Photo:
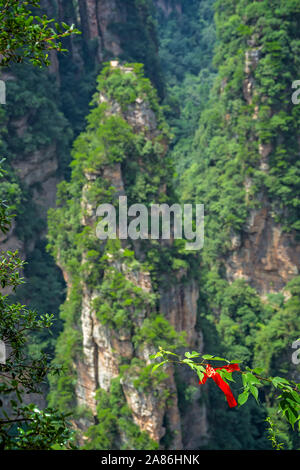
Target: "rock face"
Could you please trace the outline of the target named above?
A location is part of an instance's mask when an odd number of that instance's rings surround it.
[[[110,31],[109,26],[112,23],[120,23],[126,21],[126,7],[122,6],[119,2],[104,0],[100,2],[93,0],[79,0],[79,11],[81,23],[83,27],[84,35],[86,41],[95,41],[97,49],[96,55],[98,63],[102,61],[104,57],[104,50],[109,51],[114,56],[119,56],[122,51],[118,36],[114,34]]]
[[[77,84],[86,80],[85,75],[90,72],[91,63],[98,68],[101,63],[111,57],[127,57],[123,49],[124,39],[120,35],[113,31],[113,26],[125,24],[133,14],[140,14],[134,2],[120,2],[116,0],[80,0],[76,2],[68,0],[42,0],[41,6],[48,16],[70,24],[74,23],[82,32],[81,36],[72,36],[66,39],[65,46],[68,50],[68,68],[73,68],[73,76],[77,76]],[[57,185],[61,178],[58,174],[59,161],[61,157],[57,150],[57,144],[55,140],[49,145],[42,146],[36,150],[23,155],[18,155],[18,159],[10,162],[16,175],[27,190],[32,193],[32,202],[37,205],[39,215],[45,223],[48,209],[55,206],[56,192]],[[67,60],[52,50],[50,55],[51,63],[49,69],[50,75],[55,78],[59,99],[64,102],[60,85],[67,86],[64,81],[65,70],[62,68],[61,61]],[[19,139],[31,128],[33,116],[30,108],[26,108],[23,115],[19,113],[18,119],[11,120],[8,124]],[[17,246],[24,258],[33,249],[34,243],[27,249],[22,241],[14,238],[9,246]],[[8,81],[15,81],[16,77],[12,72],[1,71],[1,80]],[[26,93],[35,93],[34,88],[26,89]],[[41,238],[44,234],[37,234],[37,238]],[[77,95],[70,99],[78,100]],[[16,236],[12,230],[10,236]],[[148,37],[150,41],[156,39]],[[59,111],[64,113],[64,108]],[[90,101],[90,95],[86,99]],[[68,96],[67,101],[71,98]],[[46,121],[43,125],[47,125]]]
[[[273,220],[271,208],[265,200],[263,207],[258,210],[252,210],[249,219],[248,223],[241,235],[232,237],[232,254],[226,259],[227,277],[230,282],[240,278],[245,279],[262,295],[272,292],[276,293],[282,290],[286,283],[299,274],[300,264],[300,246],[295,241],[294,233],[286,233],[282,231],[282,227]]]
[[[300,266],[300,248],[295,239],[295,232],[284,232],[280,223],[276,222],[271,204],[265,192],[261,192],[257,197],[260,208],[250,210],[248,219],[241,233],[232,234],[231,241],[231,249],[229,255],[225,260],[227,279],[231,282],[237,279],[243,278],[263,296],[268,293],[281,291],[288,281],[299,274]],[[248,41],[249,48],[245,54],[245,60],[243,90],[245,101],[251,106],[256,93],[255,71],[260,61],[261,49],[257,43],[257,36]],[[273,149],[271,143],[260,143],[258,145],[258,169],[266,175],[269,171],[269,157]],[[244,183],[247,198],[252,186],[251,178],[247,177]],[[256,104],[252,119],[257,119],[258,108]],[[251,138],[257,140],[256,135]],[[273,113],[270,109],[270,118]]]
[[[97,313],[94,302],[98,299],[102,305],[106,300],[101,293],[101,283],[94,287],[83,283],[81,318],[82,340],[83,351],[82,358],[76,362],[77,377],[76,388],[77,404],[88,408],[96,419],[97,413],[96,391],[101,388],[109,393],[112,380],[120,375],[120,367],[122,362],[133,364],[132,360],[138,361],[137,366],[130,366],[130,372],[121,375],[121,387],[135,424],[153,440],[159,443],[166,433],[166,421],[169,433],[173,435],[170,448],[179,449],[199,444],[199,433],[194,441],[183,442],[181,433],[182,421],[188,419],[179,411],[177,386],[172,365],[167,368],[167,378],[150,389],[136,386],[135,381],[141,373],[139,363],[149,366],[153,363],[148,357],[157,351],[150,343],[137,344],[134,337],[143,326],[145,321],[155,315],[162,315],[177,332],[186,332],[186,338],[190,348],[202,349],[202,335],[196,328],[198,285],[191,276],[188,282],[184,282],[190,275],[183,269],[174,273],[170,272],[170,276],[176,278],[176,282],[169,281],[169,286],[160,290],[158,294],[159,301],[156,308],[145,301],[142,307],[127,306],[129,318],[134,318],[135,328],[126,325],[120,328],[113,328],[102,322]],[[121,116],[130,126],[135,135],[144,134],[148,143],[160,137],[157,118],[147,98],[137,97],[134,103],[129,104],[124,112],[117,101],[108,98],[104,92],[99,96],[99,103],[107,105],[106,116]],[[114,197],[127,194],[128,189],[123,164],[113,162],[95,170],[85,170],[85,183],[83,187],[81,204],[83,217],[82,222],[84,226],[94,227],[96,221],[95,206],[88,198],[94,186],[101,180],[106,182],[109,187],[114,188]],[[128,264],[117,255],[108,253],[107,265],[103,270],[103,284],[111,275],[111,269],[120,274],[135,288],[139,289],[144,297],[156,293],[150,273],[143,268],[129,269]],[[207,434],[206,414],[204,408],[198,404],[199,393],[191,407],[200,415],[194,432],[200,432],[204,441]],[[135,256],[137,260],[142,260],[144,256],[143,248],[137,239],[134,244]],[[197,386],[195,376],[184,373],[182,379],[188,384]],[[123,68],[112,62],[111,69],[118,69],[125,74],[133,74],[133,70]],[[120,255],[128,246],[128,240],[122,240]],[[82,263],[86,263],[86,256],[84,252]],[[161,164],[164,165],[165,148]],[[163,184],[160,189],[160,193],[167,185]],[[163,398],[168,391],[168,399]]]
[[[111,380],[120,374],[120,362],[116,357],[130,360],[136,358],[150,365],[149,355],[155,351],[151,347],[135,349],[131,332],[126,330],[115,331],[100,322],[92,306],[93,299],[100,294],[87,286],[83,286],[81,320],[83,357],[76,362],[77,375],[76,394],[78,404],[87,406],[96,417],[96,406],[95,393],[97,389],[109,390]],[[93,60],[97,65],[107,58],[124,55],[121,38],[114,31],[112,25],[125,24],[136,11],[140,13],[143,9],[136,10],[136,2],[81,0],[77,3],[66,0],[57,0],[56,5],[51,1],[44,0],[42,5],[49,15],[67,23],[75,23],[82,30],[84,41],[71,37],[66,40],[72,61],[78,70],[84,71],[87,55],[91,55]],[[135,423],[154,440],[159,442],[166,432],[165,420],[167,419],[169,429],[174,435],[172,446],[179,449],[183,446],[181,432],[181,418],[178,406],[177,388],[172,367],[167,382],[158,386],[155,395],[133,387],[133,378],[122,378],[122,388]],[[59,159],[56,143],[54,140],[51,144],[29,153],[23,158],[11,162],[16,175],[32,195],[32,200],[37,206],[40,217],[45,221],[48,209],[55,206],[56,188],[60,179],[58,175]],[[191,286],[179,282],[172,290],[161,292],[160,305],[155,313],[162,313],[177,331],[187,330],[190,347],[203,340],[195,331],[198,292],[194,281]],[[155,114],[147,102],[139,98],[127,108],[126,120],[135,133],[146,132],[149,140],[159,135],[158,124]],[[100,175],[86,173],[86,183],[82,196],[82,203],[85,213],[91,215],[83,221],[87,226],[93,223],[92,205],[85,195],[85,189],[98,178],[102,178],[109,182],[115,189],[116,194],[127,194],[124,185],[121,163],[103,166]],[[126,275],[128,279],[145,293],[153,293],[154,289],[150,276],[146,271],[127,272],[126,266],[113,265]],[[1,249],[18,249],[24,259],[34,247],[34,242],[28,247],[17,237],[14,224],[9,233],[1,238]],[[18,137],[22,137],[30,126],[30,113],[24,115],[10,123]],[[55,77],[56,85],[60,87],[62,80],[61,58],[54,52],[51,57],[50,73]],[[72,278],[58,258],[57,262],[63,272],[68,288],[68,298],[72,285]],[[154,311],[146,305],[137,319],[139,326]],[[161,395],[167,389],[171,391],[169,399],[162,402]],[[116,102],[111,104],[114,113],[120,113],[120,106]],[[87,421],[77,422],[79,427],[86,427]],[[15,80],[14,75],[8,75],[2,79]],[[43,237],[45,233],[41,231],[36,238]],[[165,183],[160,189],[162,193],[166,188]],[[107,100],[104,95],[100,100]]]
[[[24,189],[30,193],[32,202],[36,205],[38,215],[45,223],[48,209],[55,206],[56,194],[56,189],[59,179],[57,172],[58,168],[58,161],[57,142],[53,141],[49,146],[45,145],[41,145],[33,151],[24,152],[23,156],[18,153],[16,158],[9,161],[12,169],[15,175],[16,181],[20,181]],[[24,104],[24,114],[19,113],[17,119],[8,112],[6,125],[9,130],[9,138],[13,140],[14,136],[18,139],[26,141],[29,137],[26,134],[32,125],[32,115],[36,112],[35,107],[31,110]],[[16,224],[14,223],[3,241],[5,243],[0,247],[4,250],[11,249],[15,250],[18,249],[22,258],[26,257],[27,248],[22,240],[20,240],[16,234]],[[11,71],[5,71],[1,73],[1,80],[5,80],[7,92],[11,85],[17,81],[17,78]],[[12,142],[8,141],[7,145],[9,149]],[[34,245],[34,240],[30,245],[31,250]]]
[[[198,347],[202,344],[197,344],[198,336],[195,330],[197,315],[197,303],[199,295],[199,288],[194,279],[189,284],[183,287],[180,283],[175,286],[171,286],[169,290],[161,292],[160,301],[160,309],[177,331],[185,331],[187,334],[187,342],[194,347],[197,345]]]
[[[26,186],[33,189],[33,202],[39,207],[39,211],[43,219],[46,219],[48,209],[55,206],[56,194],[56,188],[60,178],[57,176],[58,162],[56,144],[53,144],[43,150],[34,151],[27,159],[14,162],[13,167],[17,175]],[[38,185],[38,190],[33,188]]]
[[[175,0],[177,1],[169,0],[153,0],[156,5],[156,7],[161,9],[166,17],[168,17],[171,13],[175,12],[180,15],[182,12],[182,4],[181,0]]]

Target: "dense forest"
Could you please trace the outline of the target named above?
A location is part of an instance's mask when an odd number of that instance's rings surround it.
[[[300,352],[300,257],[300,105],[293,99],[300,76],[300,3],[295,0],[44,0],[30,3],[31,20],[25,15],[21,31],[29,30],[36,16],[54,18],[56,31],[50,30],[51,38],[35,39],[23,61],[13,50],[14,44],[3,46],[8,39],[0,32],[0,79],[6,90],[5,104],[0,104],[0,283],[0,340],[12,354],[0,364],[0,449],[154,450],[158,449],[243,450],[299,449],[300,403]],[[204,246],[199,250],[186,250],[183,239],[149,237],[98,239],[99,205],[107,204],[120,214],[119,198],[126,198],[129,207],[141,203],[149,212],[154,205],[204,205]],[[12,19],[6,20],[5,2],[0,2],[0,21],[12,28]],[[228,386],[238,401],[228,407]],[[218,366],[219,388],[215,379]]]

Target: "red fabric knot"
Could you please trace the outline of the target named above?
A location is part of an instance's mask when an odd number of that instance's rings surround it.
[[[224,393],[226,397],[229,407],[234,407],[238,405],[233,395],[229,386],[222,378],[219,373],[216,372],[216,370],[224,369],[229,372],[238,371],[240,370],[238,364],[231,364],[219,367],[214,368],[208,363],[206,367],[206,372],[203,378],[199,383],[200,385],[204,384],[209,377],[213,379],[214,381]]]
[[[206,368],[206,373],[208,377],[211,377],[216,374],[215,369],[211,366],[208,364]]]

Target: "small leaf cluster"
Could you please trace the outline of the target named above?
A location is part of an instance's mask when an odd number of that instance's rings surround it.
[[[1,54],[0,66],[7,66],[13,63],[21,63],[28,60],[35,65],[42,66],[50,64],[49,53],[52,49],[61,52],[67,51],[62,46],[62,39],[73,34],[80,34],[79,30],[73,25],[69,26],[64,22],[60,24],[49,18],[45,15],[39,16],[34,14],[34,10],[40,8],[40,0],[23,1],[15,0],[0,0],[0,21],[1,25],[0,44],[0,56]]]

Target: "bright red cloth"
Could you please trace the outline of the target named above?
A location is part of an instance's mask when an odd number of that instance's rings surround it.
[[[234,407],[238,405],[233,395],[229,386],[222,378],[219,373],[216,372],[216,370],[224,369],[229,372],[238,371],[240,370],[238,364],[231,364],[220,367],[213,368],[209,363],[206,367],[206,372],[203,378],[199,383],[200,385],[205,384],[208,377],[211,377],[217,385],[218,385],[225,395],[228,403],[229,407]]]

